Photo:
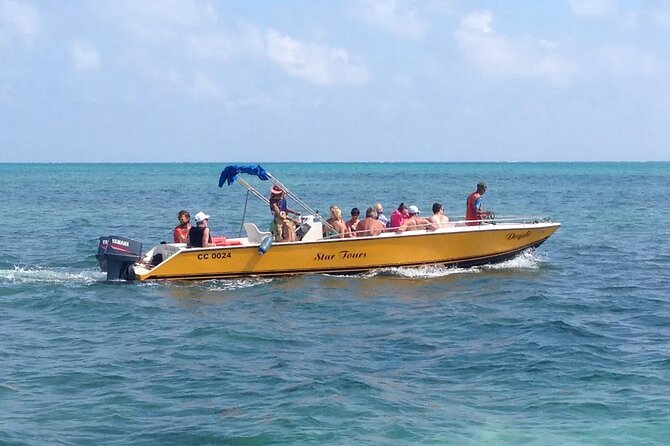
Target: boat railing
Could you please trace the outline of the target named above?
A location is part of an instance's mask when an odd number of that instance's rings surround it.
[[[500,217],[494,216],[494,217],[481,220],[464,220],[452,221],[458,226],[466,225],[469,223],[474,223],[477,225],[497,224],[501,223],[514,224],[526,224],[549,223],[552,221],[550,217],[544,216],[508,216]]]
[[[496,217],[491,219],[481,220],[451,220],[444,226],[438,228],[438,230],[446,228],[461,227],[467,226],[467,223],[476,223],[477,226],[503,224],[527,224],[550,223],[552,222],[551,218],[546,216],[506,216],[502,217]],[[396,228],[387,228],[379,235],[386,234],[398,234],[423,230],[427,230],[430,225],[419,225],[402,232],[398,232]],[[341,238],[341,234],[336,234],[323,237],[323,240],[337,239]],[[352,231],[353,238],[359,237],[362,232],[369,232],[368,230]]]

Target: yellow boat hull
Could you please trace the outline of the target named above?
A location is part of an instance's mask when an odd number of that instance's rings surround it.
[[[322,240],[308,242],[276,243],[263,255],[259,254],[258,244],[251,245],[182,249],[151,269],[135,268],[136,280],[194,280],[251,276],[274,276],[317,273],[356,273],[380,268],[431,265],[471,266],[502,261],[512,257],[526,249],[539,246],[560,227],[559,223],[542,222],[540,223],[484,225],[472,227],[456,227],[441,229],[437,231],[414,231],[401,234],[389,233],[374,237]]]

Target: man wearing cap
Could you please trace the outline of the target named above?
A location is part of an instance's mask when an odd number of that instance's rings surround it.
[[[481,181],[477,185],[477,190],[468,196],[466,204],[466,225],[471,226],[475,226],[480,225],[482,220],[492,215],[491,211],[482,210],[482,202],[481,197],[487,191],[487,186],[485,182]]]
[[[209,216],[201,211],[195,215],[194,219],[197,224],[197,226],[191,228],[188,235],[187,242],[187,247],[211,247],[215,246],[212,240],[208,223]]]
[[[421,213],[416,205],[412,205],[407,208],[409,215],[409,217],[404,220],[401,226],[396,229],[400,233],[409,230],[429,229],[434,230],[438,229],[438,225],[434,223],[427,219],[417,216]]]

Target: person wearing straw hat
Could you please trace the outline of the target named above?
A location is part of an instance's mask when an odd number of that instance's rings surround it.
[[[301,213],[288,208],[284,190],[280,187],[276,185],[271,187],[270,192],[269,204],[271,212],[276,216],[282,211],[288,214],[292,214],[297,216]]]
[[[273,214],[273,220],[270,226],[270,230],[273,234],[275,240],[283,240],[287,237],[283,233],[282,228],[286,226],[284,221],[288,214],[292,214],[297,216],[301,213],[288,208],[284,190],[279,185],[275,185],[270,188],[270,194],[269,203],[270,209]],[[295,227],[299,227],[300,223],[301,222],[291,219],[291,221]],[[282,217],[281,213],[284,213],[286,217]]]
[[[187,242],[187,247],[211,247],[215,246],[212,239],[208,225],[209,216],[201,211],[195,215],[194,219],[197,224],[198,225],[191,228],[188,235]]]

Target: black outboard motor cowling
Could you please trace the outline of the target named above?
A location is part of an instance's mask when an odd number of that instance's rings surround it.
[[[109,237],[105,236],[103,237],[99,237],[99,243],[98,250],[95,256],[99,263],[100,268],[102,272],[107,272],[107,267],[106,260],[104,256],[104,252],[107,246],[108,241]]]
[[[102,255],[103,259],[100,263],[102,269],[102,263],[106,262],[107,280],[134,280],[134,274],[130,267],[140,259],[142,250],[142,245],[140,242],[127,238],[113,235],[108,237],[106,246]]]

